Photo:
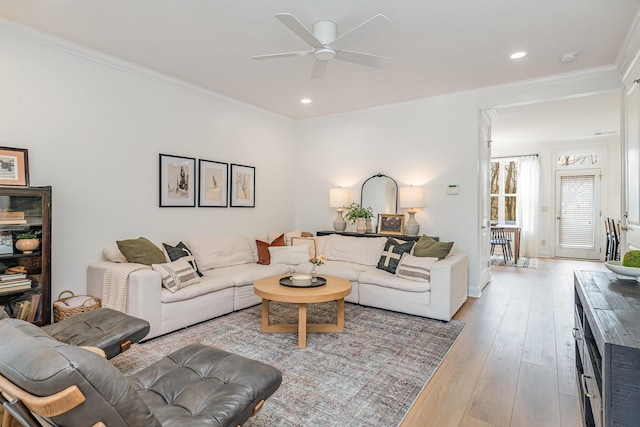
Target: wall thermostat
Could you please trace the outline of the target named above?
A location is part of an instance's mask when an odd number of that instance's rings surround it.
[[[459,185],[455,184],[450,184],[452,185],[448,185],[447,190],[447,194],[450,195],[455,195],[459,194]]]

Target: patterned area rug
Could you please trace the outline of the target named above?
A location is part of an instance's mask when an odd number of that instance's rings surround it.
[[[244,426],[397,426],[440,364],[464,327],[464,323],[457,321],[445,322],[345,303],[345,333],[308,333],[306,349],[297,349],[297,334],[281,333],[265,334],[261,332],[261,307],[256,306],[237,312],[134,346],[128,351],[112,359],[113,364],[125,374],[134,373],[173,351],[189,343],[198,342],[210,345],[275,366],[283,372],[283,383],[258,414]],[[308,323],[335,322],[335,302],[310,305],[308,309]],[[271,304],[271,322],[297,323],[297,305],[275,303]]]
[[[506,263],[502,255],[495,255],[491,257],[491,264],[498,266],[506,266],[526,268],[537,268],[537,258],[519,257],[517,265],[513,265],[513,259],[508,259]]]

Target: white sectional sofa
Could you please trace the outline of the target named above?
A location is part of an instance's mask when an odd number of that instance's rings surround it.
[[[199,282],[172,292],[162,286],[161,274],[149,268],[135,271],[128,275],[126,313],[147,320],[152,327],[145,340],[222,315],[258,304],[262,301],[253,293],[253,283],[260,278],[281,274],[310,272],[312,266],[308,261],[308,246],[292,246],[289,255],[279,255],[275,260],[284,261],[266,265],[258,264],[256,237],[237,236],[233,237],[199,237],[184,242],[192,253],[203,276]],[[387,241],[387,237],[351,237],[336,235],[315,237],[315,253],[327,256],[327,263],[317,268],[317,273],[339,276],[349,280],[353,283],[352,293],[344,299],[349,302],[448,321],[466,300],[468,284],[468,261],[466,255],[453,253],[432,265],[430,282],[418,282],[401,278],[376,267]],[[105,259],[91,264],[87,270],[87,290],[90,295],[102,296],[105,273],[117,262],[126,261],[122,255],[112,255],[118,248],[109,247],[103,253]],[[258,235],[257,240],[268,240]]]

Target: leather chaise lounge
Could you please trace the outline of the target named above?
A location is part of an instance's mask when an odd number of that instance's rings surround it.
[[[20,408],[25,416],[24,425],[58,425],[71,427],[82,426],[162,426],[166,427],[211,426],[240,426],[259,410],[266,399],[278,389],[283,378],[279,369],[216,348],[198,344],[185,346],[133,375],[126,377],[107,360],[94,352],[58,341],[33,324],[12,318],[0,319],[0,336],[3,340],[0,349],[0,390],[6,398],[4,423],[10,426],[12,416],[20,421]]]

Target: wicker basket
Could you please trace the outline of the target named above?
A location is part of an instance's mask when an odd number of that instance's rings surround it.
[[[57,300],[53,304],[54,323],[81,313],[97,309],[101,307],[101,298],[87,295],[85,296],[76,296],[71,290],[67,290],[60,293]],[[73,298],[79,298],[82,297],[86,297],[85,301],[80,305],[76,306],[70,306],[65,302]],[[70,296],[63,297],[68,292]]]

